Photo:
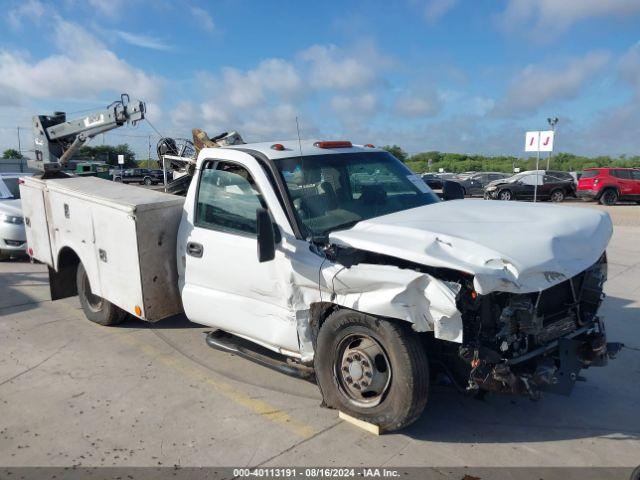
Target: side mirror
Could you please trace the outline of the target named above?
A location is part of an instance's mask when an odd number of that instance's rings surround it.
[[[274,227],[269,214],[267,210],[263,208],[258,208],[256,211],[257,239],[257,247],[258,259],[260,263],[270,261],[275,258],[275,242]]]
[[[443,181],[442,196],[445,201],[451,200],[455,200],[464,199],[464,190],[462,186],[458,182],[452,181]]]

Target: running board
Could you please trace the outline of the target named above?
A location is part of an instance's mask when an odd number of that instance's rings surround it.
[[[249,341],[220,330],[215,331],[205,332],[207,345],[217,350],[237,355],[268,368],[278,371],[287,375],[311,381],[315,381],[315,377],[313,368],[293,361],[288,357],[274,352],[266,348]]]

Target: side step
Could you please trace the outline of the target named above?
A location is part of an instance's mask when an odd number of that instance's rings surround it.
[[[205,332],[207,345],[217,350],[234,354],[269,368],[285,374],[310,381],[315,381],[315,376],[313,368],[296,362],[288,357],[281,355],[261,346],[249,341],[220,330]]]

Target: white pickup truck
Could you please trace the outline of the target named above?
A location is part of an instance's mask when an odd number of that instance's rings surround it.
[[[426,405],[431,377],[444,372],[461,390],[527,394],[535,398],[543,391],[569,394],[582,368],[604,364],[618,344],[607,344],[602,320],[597,316],[607,272],[605,250],[613,230],[609,215],[591,209],[480,200],[442,200],[403,164],[381,149],[344,142],[290,142],[249,144],[201,150],[186,198],[92,178],[49,179],[25,178],[21,187],[29,254],[48,265],[53,300],[77,294],[88,319],[104,325],[117,324],[129,314],[151,322],[183,311],[191,321],[213,327],[208,343],[252,356],[248,345],[255,345],[255,357],[292,371],[313,372],[326,404],[388,431],[402,428],[417,419]],[[445,199],[460,196],[454,185],[445,190]]]

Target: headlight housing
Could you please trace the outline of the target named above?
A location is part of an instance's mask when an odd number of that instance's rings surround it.
[[[0,213],[0,221],[7,223],[13,224],[20,225],[24,223],[23,217],[19,216],[15,216],[4,213]]]
[[[488,191],[493,191],[497,189],[497,187],[495,186],[489,186],[485,189]]]

